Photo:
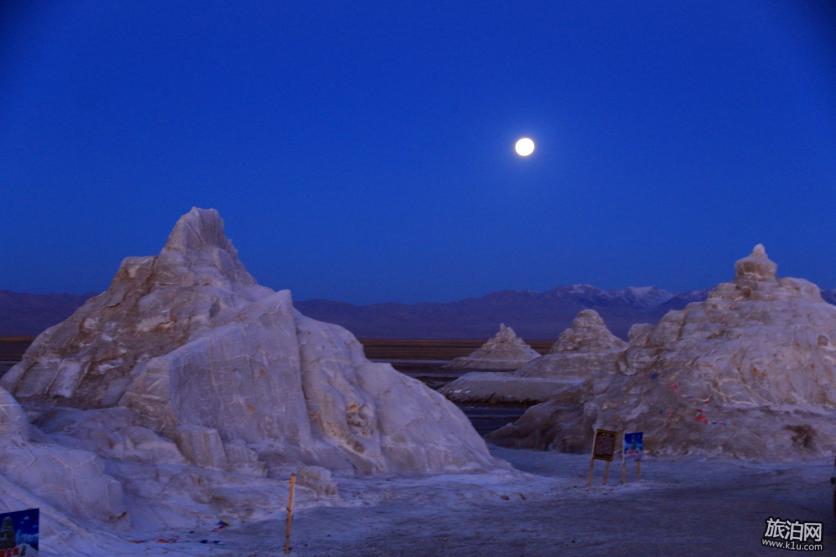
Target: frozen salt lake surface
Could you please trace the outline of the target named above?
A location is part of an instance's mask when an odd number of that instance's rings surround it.
[[[526,556],[582,555],[586,556],[781,555],[783,550],[760,546],[767,517],[824,522],[824,551],[816,555],[836,555],[836,536],[829,479],[833,472],[832,462],[758,463],[719,459],[683,458],[650,458],[643,463],[642,481],[618,485],[618,466],[612,465],[609,487],[601,485],[602,462],[597,463],[594,488],[586,489],[587,456],[492,447],[493,453],[523,472],[387,480],[339,478],[340,498],[338,505],[303,508],[294,516],[292,556],[310,556]],[[227,528],[219,532],[165,533],[162,538],[177,536],[176,543],[160,543],[156,538],[133,545],[132,555],[195,555],[264,557],[282,554],[285,514],[278,511],[275,518]]]

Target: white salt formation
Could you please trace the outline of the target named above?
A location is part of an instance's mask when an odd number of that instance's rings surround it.
[[[57,445],[29,425],[23,410],[5,389],[0,388],[0,512],[36,507],[41,510],[41,535],[50,537],[63,550],[61,555],[78,555],[77,548],[89,539],[89,534],[74,521],[94,521],[116,525],[124,522],[127,508],[121,483],[106,472],[105,464],[96,454],[80,449]]]
[[[571,326],[562,333],[548,354],[531,361],[512,374],[488,373],[469,373],[446,385],[441,391],[450,399],[459,402],[488,402],[521,403],[541,402],[559,394],[576,402],[587,399],[594,393],[602,392],[612,379],[623,356],[627,343],[612,334],[596,311],[587,309],[578,313]]]
[[[705,302],[692,303],[682,310],[669,312],[656,326],[636,325],[632,329],[622,365],[605,391],[579,404],[569,404],[559,396],[530,409],[520,420],[493,433],[492,440],[510,445],[568,450],[588,450],[595,426],[625,431],[644,431],[646,449],[660,454],[719,453],[740,457],[781,459],[830,454],[836,447],[836,308],[822,300],[817,286],[803,279],[776,278],[777,265],[768,258],[762,245],[756,246],[751,255],[736,262],[734,282],[717,285]]]
[[[496,334],[482,346],[467,356],[456,358],[444,366],[451,369],[471,369],[505,371],[517,369],[528,362],[540,356],[540,354],[530,347],[524,340],[517,336],[513,329],[503,323]]]
[[[48,404],[81,409],[87,412],[64,411],[37,424],[46,430],[65,430],[113,458],[186,460],[203,467],[252,471],[256,475],[279,465],[301,464],[362,473],[442,473],[484,469],[496,465],[485,445],[459,409],[422,384],[395,371],[390,365],[366,361],[359,342],[343,328],[306,318],[294,309],[289,290],[275,292],[256,283],[240,262],[216,210],[193,209],[178,221],[159,256],[125,258],[109,289],[86,303],[68,319],[40,334],[20,362],[2,377],[1,384],[26,405]],[[65,420],[60,429],[54,420]]]
[[[612,334],[607,328],[603,320],[595,310],[587,309],[579,312],[570,327],[562,332],[548,354],[519,369],[517,374],[522,377],[565,376],[599,371],[616,372],[617,362],[622,352],[627,348],[627,343]]]

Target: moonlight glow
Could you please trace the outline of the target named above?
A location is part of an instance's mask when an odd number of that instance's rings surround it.
[[[515,146],[515,150],[518,155],[522,157],[528,157],[534,152],[535,148],[535,144],[533,140],[527,137],[522,137],[516,141]]]

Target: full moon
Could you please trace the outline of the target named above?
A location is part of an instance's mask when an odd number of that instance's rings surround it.
[[[516,141],[515,146],[515,150],[518,155],[522,157],[528,157],[533,153],[535,149],[535,145],[534,141],[530,138],[526,137],[522,137]]]

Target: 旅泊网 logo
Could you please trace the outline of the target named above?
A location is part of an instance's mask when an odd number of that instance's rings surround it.
[[[822,536],[822,522],[804,522],[796,520],[784,520],[780,518],[769,517],[766,521],[766,525],[762,540],[763,546],[796,551],[823,551]]]

